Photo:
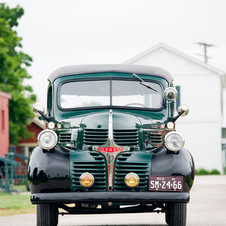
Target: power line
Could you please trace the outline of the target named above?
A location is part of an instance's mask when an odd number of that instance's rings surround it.
[[[207,63],[208,63],[208,59],[212,57],[209,57],[207,54],[207,48],[211,47],[215,47],[216,46],[212,44],[208,44],[203,42],[198,42],[194,43],[204,47],[204,54],[198,54],[196,55],[204,56],[204,62]]]

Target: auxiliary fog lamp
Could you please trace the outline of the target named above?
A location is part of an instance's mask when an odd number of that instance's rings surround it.
[[[85,173],[84,173],[81,175],[79,181],[80,179],[80,183],[83,187],[87,188],[91,187],[94,183],[94,176],[91,174],[87,172]]]
[[[124,180],[126,185],[131,188],[133,188],[137,186],[138,186],[139,182],[139,180],[140,180],[138,175],[135,173],[130,173],[126,175]]]

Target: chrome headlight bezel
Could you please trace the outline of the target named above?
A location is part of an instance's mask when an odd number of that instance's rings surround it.
[[[58,139],[57,135],[54,131],[47,129],[42,131],[41,131],[38,136],[37,139],[38,144],[42,149],[49,150],[55,147],[57,143]],[[51,134],[53,141],[51,145],[49,146],[44,145],[44,143],[42,141],[43,136],[49,135],[47,134]]]
[[[164,143],[166,147],[168,150],[176,152],[180,150],[184,147],[185,141],[183,137],[180,133],[174,131],[172,132],[167,133],[167,134],[164,139]],[[177,146],[175,143],[175,142],[177,142]],[[179,140],[179,144],[178,142]],[[173,139],[175,140],[172,140]],[[174,145],[173,143],[174,142]]]

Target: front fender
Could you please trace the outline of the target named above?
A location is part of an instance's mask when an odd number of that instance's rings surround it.
[[[152,167],[151,174],[154,175],[170,175],[168,176],[177,175],[182,175],[184,179],[184,191],[185,191],[189,192],[193,184],[194,180],[194,175],[195,167],[193,158],[189,151],[185,148],[183,148],[179,151],[176,153],[169,151],[164,147],[156,153],[152,153]]]
[[[64,152],[58,147],[56,147],[50,151],[46,151],[39,147],[36,147],[33,151],[29,160],[27,172],[27,175],[31,192],[32,193],[63,192],[70,191],[70,160],[69,153]]]

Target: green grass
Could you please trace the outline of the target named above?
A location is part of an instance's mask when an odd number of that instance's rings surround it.
[[[19,214],[31,213],[35,213],[35,206],[31,204],[30,199],[30,195],[16,195],[1,193],[0,191],[0,216],[14,215]]]
[[[15,185],[14,187],[13,185],[13,190],[18,190],[20,192],[26,192],[26,185]]]

